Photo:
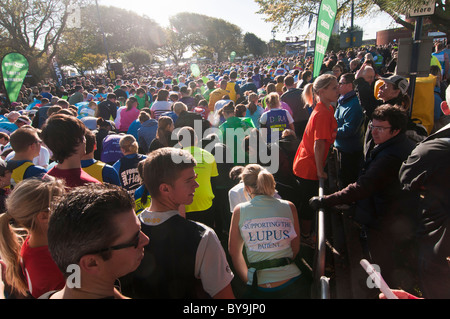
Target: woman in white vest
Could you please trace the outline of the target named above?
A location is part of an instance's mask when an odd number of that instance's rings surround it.
[[[251,199],[249,202],[242,203],[235,207],[231,222],[229,244],[229,252],[233,262],[234,270],[249,287],[244,298],[270,299],[281,298],[310,298],[309,294],[310,288],[300,270],[294,261],[300,247],[298,215],[294,204],[285,200],[274,198],[276,184],[272,174],[258,164],[251,164],[246,166],[241,176],[246,191]],[[248,262],[244,260],[243,249],[244,245]]]

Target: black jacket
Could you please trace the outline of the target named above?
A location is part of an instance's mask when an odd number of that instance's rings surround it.
[[[401,166],[415,147],[415,143],[410,140],[404,133],[400,134],[377,146],[372,149],[364,162],[362,170],[358,179],[355,183],[349,185],[344,189],[333,194],[324,196],[324,201],[327,206],[356,203],[355,220],[359,223],[366,226],[382,230],[389,231],[394,221],[403,218],[402,213],[408,209],[404,206],[408,204],[408,196],[403,192],[399,182],[398,173]],[[415,218],[407,223],[417,222]],[[396,232],[395,228],[390,230]]]
[[[444,269],[448,267],[445,260],[450,254],[450,164],[450,124],[430,136],[417,146],[402,166],[399,173],[399,177],[404,189],[410,192],[421,201],[416,209],[420,214],[420,223],[419,236],[422,248],[422,252],[427,254],[422,257],[429,260],[434,259],[440,263]]]

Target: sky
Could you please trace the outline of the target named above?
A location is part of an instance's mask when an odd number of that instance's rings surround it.
[[[140,15],[145,15],[154,20],[161,26],[165,27],[169,25],[169,17],[182,12],[192,12],[222,19],[238,26],[242,29],[243,34],[248,32],[253,33],[263,40],[267,42],[272,39],[272,30],[274,25],[264,21],[264,16],[256,13],[260,8],[254,0],[229,0],[225,1],[209,0],[120,0],[98,0],[98,5],[112,6],[132,11]],[[375,39],[377,31],[391,28],[398,27],[388,15],[384,14],[378,14],[362,20],[356,18],[353,24],[363,27],[364,31],[363,36],[363,40]],[[307,25],[299,30],[294,30],[290,33],[278,31],[275,36],[276,40],[283,41],[289,36],[293,37],[298,36],[301,38],[310,31],[314,34],[315,21],[314,19],[309,31]],[[349,27],[350,21],[345,22],[341,21],[340,25],[345,24]]]

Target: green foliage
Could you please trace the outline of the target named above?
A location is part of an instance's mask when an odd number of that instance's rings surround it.
[[[272,22],[280,29],[288,30],[297,29],[307,24],[311,15],[315,17],[317,16],[321,0],[254,0],[260,7],[258,13],[264,15],[267,22]],[[355,17],[364,17],[375,14],[382,11],[390,15],[394,21],[412,30],[415,26],[408,22],[405,16],[411,8],[420,4],[422,0],[354,0],[354,13]],[[450,28],[450,1],[442,0],[436,0],[436,7],[435,14],[429,17],[432,24],[423,27],[428,28],[436,28],[446,33]],[[338,5],[337,18],[345,19],[349,19],[351,15],[351,0],[339,0]]]
[[[267,43],[262,40],[254,34],[252,33],[245,33],[243,41],[247,52],[252,54],[255,56],[261,56],[267,52],[268,46],[267,48]]]
[[[150,64],[151,60],[151,56],[149,52],[146,50],[141,48],[133,47],[122,54],[122,59],[126,62],[130,63],[134,66],[135,70],[144,65]]]

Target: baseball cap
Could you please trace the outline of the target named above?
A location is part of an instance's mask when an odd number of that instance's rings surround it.
[[[397,75],[390,75],[392,76],[385,77],[381,77],[380,79],[385,82],[394,84],[395,85],[401,90],[402,94],[406,94],[409,86],[409,83],[407,79],[401,76]]]

